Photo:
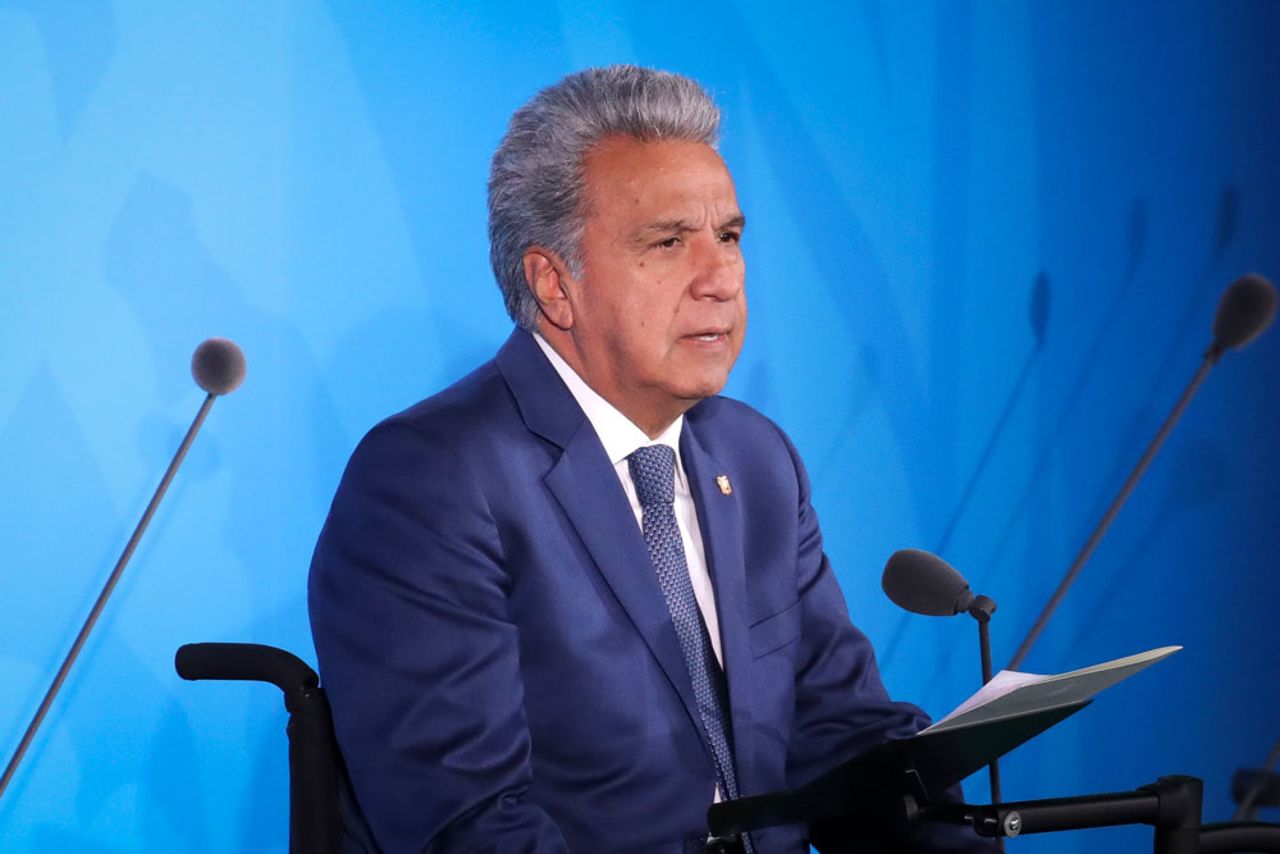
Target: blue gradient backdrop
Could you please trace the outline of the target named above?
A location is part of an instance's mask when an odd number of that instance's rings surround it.
[[[511,111],[540,87],[584,65],[631,61],[690,73],[711,88],[726,110],[723,147],[746,210],[752,330],[729,390],[781,422],[809,462],[828,546],[856,621],[876,640],[890,689],[940,715],[977,686],[973,625],[901,615],[879,592],[879,568],[898,547],[938,548],[1001,606],[993,627],[997,660],[1004,662],[1198,362],[1220,290],[1244,270],[1280,275],[1280,5],[1264,2],[723,4],[342,2],[0,2],[0,750],[11,752],[201,398],[186,369],[192,348],[210,334],[236,338],[250,359],[245,387],[219,404],[0,809],[0,849],[11,852],[284,850],[286,832],[284,712],[270,687],[182,683],[172,672],[173,649],[195,639],[279,644],[313,660],[303,596],[309,554],[348,452],[375,420],[444,386],[494,351],[509,328],[488,268],[483,207],[487,162]],[[1130,788],[1175,771],[1207,780],[1206,818],[1226,819],[1230,772],[1260,760],[1280,732],[1278,470],[1280,333],[1221,363],[1026,667],[1055,672],[1171,642],[1187,648],[1006,760],[1006,796],[1025,798]],[[1011,851],[1142,851],[1150,833],[1138,828],[1018,840]]]

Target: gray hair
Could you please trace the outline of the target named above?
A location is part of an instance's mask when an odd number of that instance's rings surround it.
[[[523,255],[530,245],[540,245],[563,257],[574,277],[580,275],[579,243],[588,212],[585,197],[585,159],[593,145],[610,136],[627,136],[645,142],[668,139],[690,140],[716,147],[720,110],[697,82],[676,74],[628,65],[616,65],[579,71],[541,91],[515,113],[492,160],[488,191],[490,260],[509,315],[522,328],[536,330],[540,308],[524,276]]]

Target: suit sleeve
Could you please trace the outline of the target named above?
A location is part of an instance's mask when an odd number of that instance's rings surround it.
[[[358,803],[380,848],[389,851],[447,851],[560,852],[568,849],[551,817],[524,797],[531,782],[530,739],[524,712],[516,633],[507,613],[508,578],[498,532],[473,470],[449,445],[403,424],[388,421],[371,432],[356,451],[343,478],[314,555],[309,584],[311,622],[323,682],[332,705],[335,728]]]
[[[888,739],[910,736],[930,724],[927,714],[912,704],[892,701],[884,687],[869,639],[850,622],[845,600],[824,551],[817,517],[810,503],[810,487],[806,471],[790,441],[783,435],[798,477],[798,584],[802,613],[801,649],[796,676],[796,707],[788,758],[788,783],[793,787],[812,781],[826,771]],[[885,850],[923,852],[993,852],[997,849],[966,827],[931,827],[914,832],[908,840],[884,840]],[[812,840],[821,852],[876,851],[875,844],[866,838],[866,828],[827,827]],[[962,799],[958,785],[945,794],[948,800]]]
[[[910,736],[928,724],[927,716],[913,705],[891,701],[882,683],[871,644],[865,635],[851,624],[845,601],[824,551],[817,517],[810,503],[809,479],[794,447],[784,436],[798,479],[798,584],[802,615],[801,647],[796,676],[796,708],[788,760],[788,781],[793,786],[804,785],[843,760],[857,755],[890,738]]]

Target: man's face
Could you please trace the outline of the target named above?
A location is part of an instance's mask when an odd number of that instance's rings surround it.
[[[676,140],[645,143],[617,136],[599,143],[588,155],[585,166],[588,213],[580,246],[581,278],[564,283],[573,323],[567,330],[576,359],[566,357],[587,383],[653,437],[695,403],[721,390],[740,351],[746,327],[745,269],[740,247],[743,220],[730,174],[718,154],[705,144]]]

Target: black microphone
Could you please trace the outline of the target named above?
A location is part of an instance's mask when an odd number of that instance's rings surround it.
[[[197,385],[212,396],[223,396],[235,390],[243,383],[246,372],[246,360],[240,348],[229,339],[215,337],[204,340],[194,351],[191,362],[191,371]]]
[[[891,601],[907,611],[928,616],[952,616],[967,610],[974,599],[967,582],[961,574],[940,557],[921,549],[902,549],[891,555],[883,571],[882,588]]]
[[[995,601],[984,595],[974,595],[964,577],[943,559],[932,553],[918,549],[903,549],[895,552],[887,562],[882,575],[882,589],[894,603],[911,612],[928,616],[953,616],[962,612],[967,613],[978,622],[982,652],[983,683],[990,681],[992,674],[989,639],[987,626],[997,607]]]
[[[882,588],[890,600],[907,611],[928,616],[952,616],[964,612],[973,617],[978,623],[983,685],[992,679],[989,624],[997,603],[985,595],[974,595],[967,580],[947,562],[933,553],[918,549],[903,549],[895,552],[886,563],[882,576]],[[993,803],[1001,800],[998,760],[993,760],[989,767],[991,796]]]
[[[126,566],[208,413],[215,398],[235,390],[243,381],[246,371],[245,357],[237,344],[225,338],[210,338],[201,343],[193,354],[191,368],[194,379],[207,395],[94,605],[44,697],[0,779],[0,797],[4,793],[61,687],[119,580]]]
[[[1201,366],[1162,425],[1097,526],[1071,564],[1059,585],[1009,663],[1008,669],[1018,669],[1115,518],[1212,368],[1227,350],[1241,348],[1257,338],[1272,322],[1276,313],[1277,293],[1273,284],[1261,275],[1250,272],[1233,282],[1220,299],[1213,322],[1213,341],[1204,353]]]
[[[1231,284],[1221,298],[1215,314],[1212,330],[1215,340],[1213,346],[1225,349],[1239,349],[1252,342],[1269,326],[1275,317],[1277,306],[1277,291],[1273,284],[1258,274],[1250,273],[1241,277]]]

